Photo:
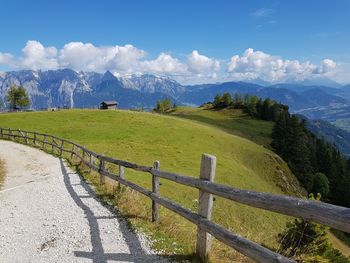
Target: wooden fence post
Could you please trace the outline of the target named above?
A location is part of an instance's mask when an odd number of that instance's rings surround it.
[[[33,139],[33,144],[36,145],[36,132],[34,132]]]
[[[86,161],[85,160],[86,153],[84,149],[82,151],[82,161]],[[84,146],[83,146],[84,148],[86,147]]]
[[[25,137],[26,141],[27,146],[29,143],[28,132],[26,132],[25,135],[26,139]]]
[[[0,130],[1,138],[3,138],[3,129],[1,127]]]
[[[44,135],[42,146],[42,149],[45,150],[46,139],[46,135]]]
[[[199,224],[197,230],[197,235],[196,252],[203,262],[207,260],[211,245],[211,235],[204,230],[203,230]],[[212,155],[204,154],[202,156],[201,162],[200,175],[200,179],[212,182],[214,181],[216,169],[216,157]],[[199,190],[199,207],[198,211],[199,215],[211,221],[211,216],[213,204],[213,195],[204,191]]]
[[[51,152],[54,153],[54,144],[56,144],[56,142],[54,138],[52,137],[51,136],[52,141],[51,142]]]
[[[63,152],[64,142],[65,141],[61,140],[60,151],[60,156],[62,157]]]
[[[152,174],[152,192],[158,195],[159,193],[159,177]],[[158,212],[158,205],[153,199],[152,201],[152,222],[153,222],[157,221],[159,217]],[[153,165],[153,169],[158,170],[160,169],[160,163],[159,161],[155,161]]]
[[[71,158],[73,162],[74,151],[75,147],[75,146],[73,143],[72,147]]]
[[[93,172],[92,171],[92,164],[93,166],[92,159],[92,155],[93,154],[89,153],[89,173]]]
[[[105,184],[105,178],[103,174],[101,172],[105,170],[105,164],[104,160],[102,160],[100,159],[99,171],[100,177],[100,185]]]
[[[118,176],[122,179],[126,178],[125,177],[125,168],[123,166],[119,165],[119,172]],[[119,181],[118,187],[120,191],[121,189],[121,183]]]

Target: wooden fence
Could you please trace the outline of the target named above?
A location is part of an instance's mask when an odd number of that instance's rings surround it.
[[[160,170],[160,163],[156,160],[152,166],[145,166],[101,155],[71,141],[46,134],[34,132],[0,128],[0,138],[10,140],[37,147],[43,150],[49,151],[60,156],[64,153],[68,153],[71,158],[76,157],[92,170],[97,171],[100,175],[100,183],[103,184],[106,176],[145,195],[152,200],[152,221],[156,221],[158,217],[158,205],[161,205],[185,218],[197,226],[197,242],[196,251],[201,260],[206,261],[210,248],[211,235],[217,239],[257,262],[295,262],[258,244],[230,231],[211,221],[211,215],[213,204],[213,195],[215,195],[247,205],[319,223],[345,232],[350,233],[350,209],[321,202],[302,199],[286,196],[238,189],[225,185],[214,183],[216,164],[216,157],[203,153],[200,171],[200,178],[196,178]],[[197,213],[159,195],[159,177],[181,184],[199,189],[199,209]],[[152,191],[151,191],[125,179],[124,174],[124,168],[127,168],[152,174]],[[114,174],[108,170],[107,163],[119,165],[119,174]]]

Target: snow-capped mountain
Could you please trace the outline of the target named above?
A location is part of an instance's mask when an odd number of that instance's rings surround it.
[[[141,75],[137,75],[133,74],[133,75],[124,76],[120,78],[120,80],[125,88],[133,89],[148,93],[163,93],[175,97],[182,93],[186,91],[185,87],[180,84],[174,80],[165,77],[161,77],[153,75],[147,74]]]
[[[86,108],[97,107],[102,100],[117,100],[120,108],[153,108],[158,99],[169,98],[178,104],[199,105],[205,102],[212,101],[216,94],[227,92],[232,93],[253,94],[263,98],[269,97],[289,106],[292,111],[303,114],[311,118],[322,113],[321,118],[333,121],[335,118],[328,119],[335,112],[344,115],[343,110],[348,114],[350,105],[349,87],[335,88],[324,86],[308,86],[288,83],[265,86],[243,82],[230,82],[189,86],[184,86],[169,78],[150,75],[131,75],[117,77],[108,71],[103,74],[94,72],[77,72],[70,69],[61,69],[57,70],[41,71],[25,70],[8,72],[0,74],[0,101],[4,102],[8,89],[12,85],[23,85],[29,93],[32,104],[32,108],[37,109],[51,107],[78,107]]]
[[[185,87],[173,80],[167,78],[150,75],[133,75],[118,78],[108,71],[103,74],[92,72],[76,72],[70,69],[59,69],[61,70],[38,71],[29,70],[13,71],[0,74],[0,98],[5,102],[5,97],[10,86],[15,85],[21,85],[26,89],[29,95],[34,109],[53,107],[96,107],[102,100],[118,100],[119,106],[124,108],[141,107],[149,108],[154,106],[157,100],[167,97],[171,97],[175,101],[178,94],[185,91]]]

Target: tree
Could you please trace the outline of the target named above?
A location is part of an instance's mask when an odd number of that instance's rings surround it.
[[[313,168],[311,165],[311,152],[309,146],[308,136],[305,132],[305,128],[296,116],[291,116],[287,122],[286,143],[286,147],[287,151],[286,158],[290,168],[297,177],[304,187],[309,191],[312,186],[313,172],[314,174]]]
[[[227,107],[228,106],[232,104],[232,98],[230,94],[231,93],[224,93],[222,97],[223,106]]]
[[[266,98],[263,103],[262,107],[262,111],[261,116],[263,120],[270,120],[271,118],[270,109],[273,103],[271,100],[272,99]]]
[[[322,173],[316,173],[313,177],[313,182],[311,192],[315,194],[319,193],[322,196],[327,196],[329,192],[329,181],[326,175]]]
[[[17,87],[18,86],[11,86],[9,90],[8,89],[7,100],[9,103],[10,109],[15,110],[20,109],[26,107],[30,105],[30,101],[27,93],[25,89],[21,86]]]
[[[247,102],[245,102],[247,106],[247,110],[250,115],[252,116],[256,116],[257,113],[256,106],[259,100],[260,99],[256,96],[248,96],[250,95],[246,96],[245,101]]]
[[[243,108],[244,98],[242,95],[243,94],[236,93],[234,94],[234,98],[233,100],[235,108]]]
[[[287,151],[288,151],[286,142],[287,140],[286,136],[287,128],[287,118],[288,118],[287,114],[282,114],[274,125],[272,133],[272,139],[271,145],[273,148],[282,158],[287,159]]]
[[[256,115],[255,117],[259,118],[257,119],[262,119],[262,109],[263,105],[261,97],[257,102],[256,105]]]
[[[159,101],[158,99],[155,111],[160,112],[158,113],[163,113],[164,111],[163,103],[160,99]]]
[[[159,113],[167,113],[172,109],[176,109],[177,107],[176,103],[174,103],[172,104],[171,100],[168,98],[167,98],[163,100],[158,100],[156,106],[153,110]]]
[[[163,105],[164,111],[167,111],[171,109],[171,100],[168,98],[167,98],[163,101]]]
[[[214,108],[220,107],[222,102],[222,96],[219,94],[217,94],[214,99],[214,100],[213,104]]]

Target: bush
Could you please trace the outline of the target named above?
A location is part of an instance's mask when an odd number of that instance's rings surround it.
[[[337,250],[332,247],[328,239],[328,227],[315,223],[310,222],[300,219],[295,219],[294,221],[287,223],[287,227],[285,231],[278,236],[280,244],[280,253],[299,262],[318,263],[324,262],[327,263],[350,263],[350,260]],[[321,196],[319,194],[316,200],[319,200]],[[311,195],[311,199],[313,199],[313,195]]]

